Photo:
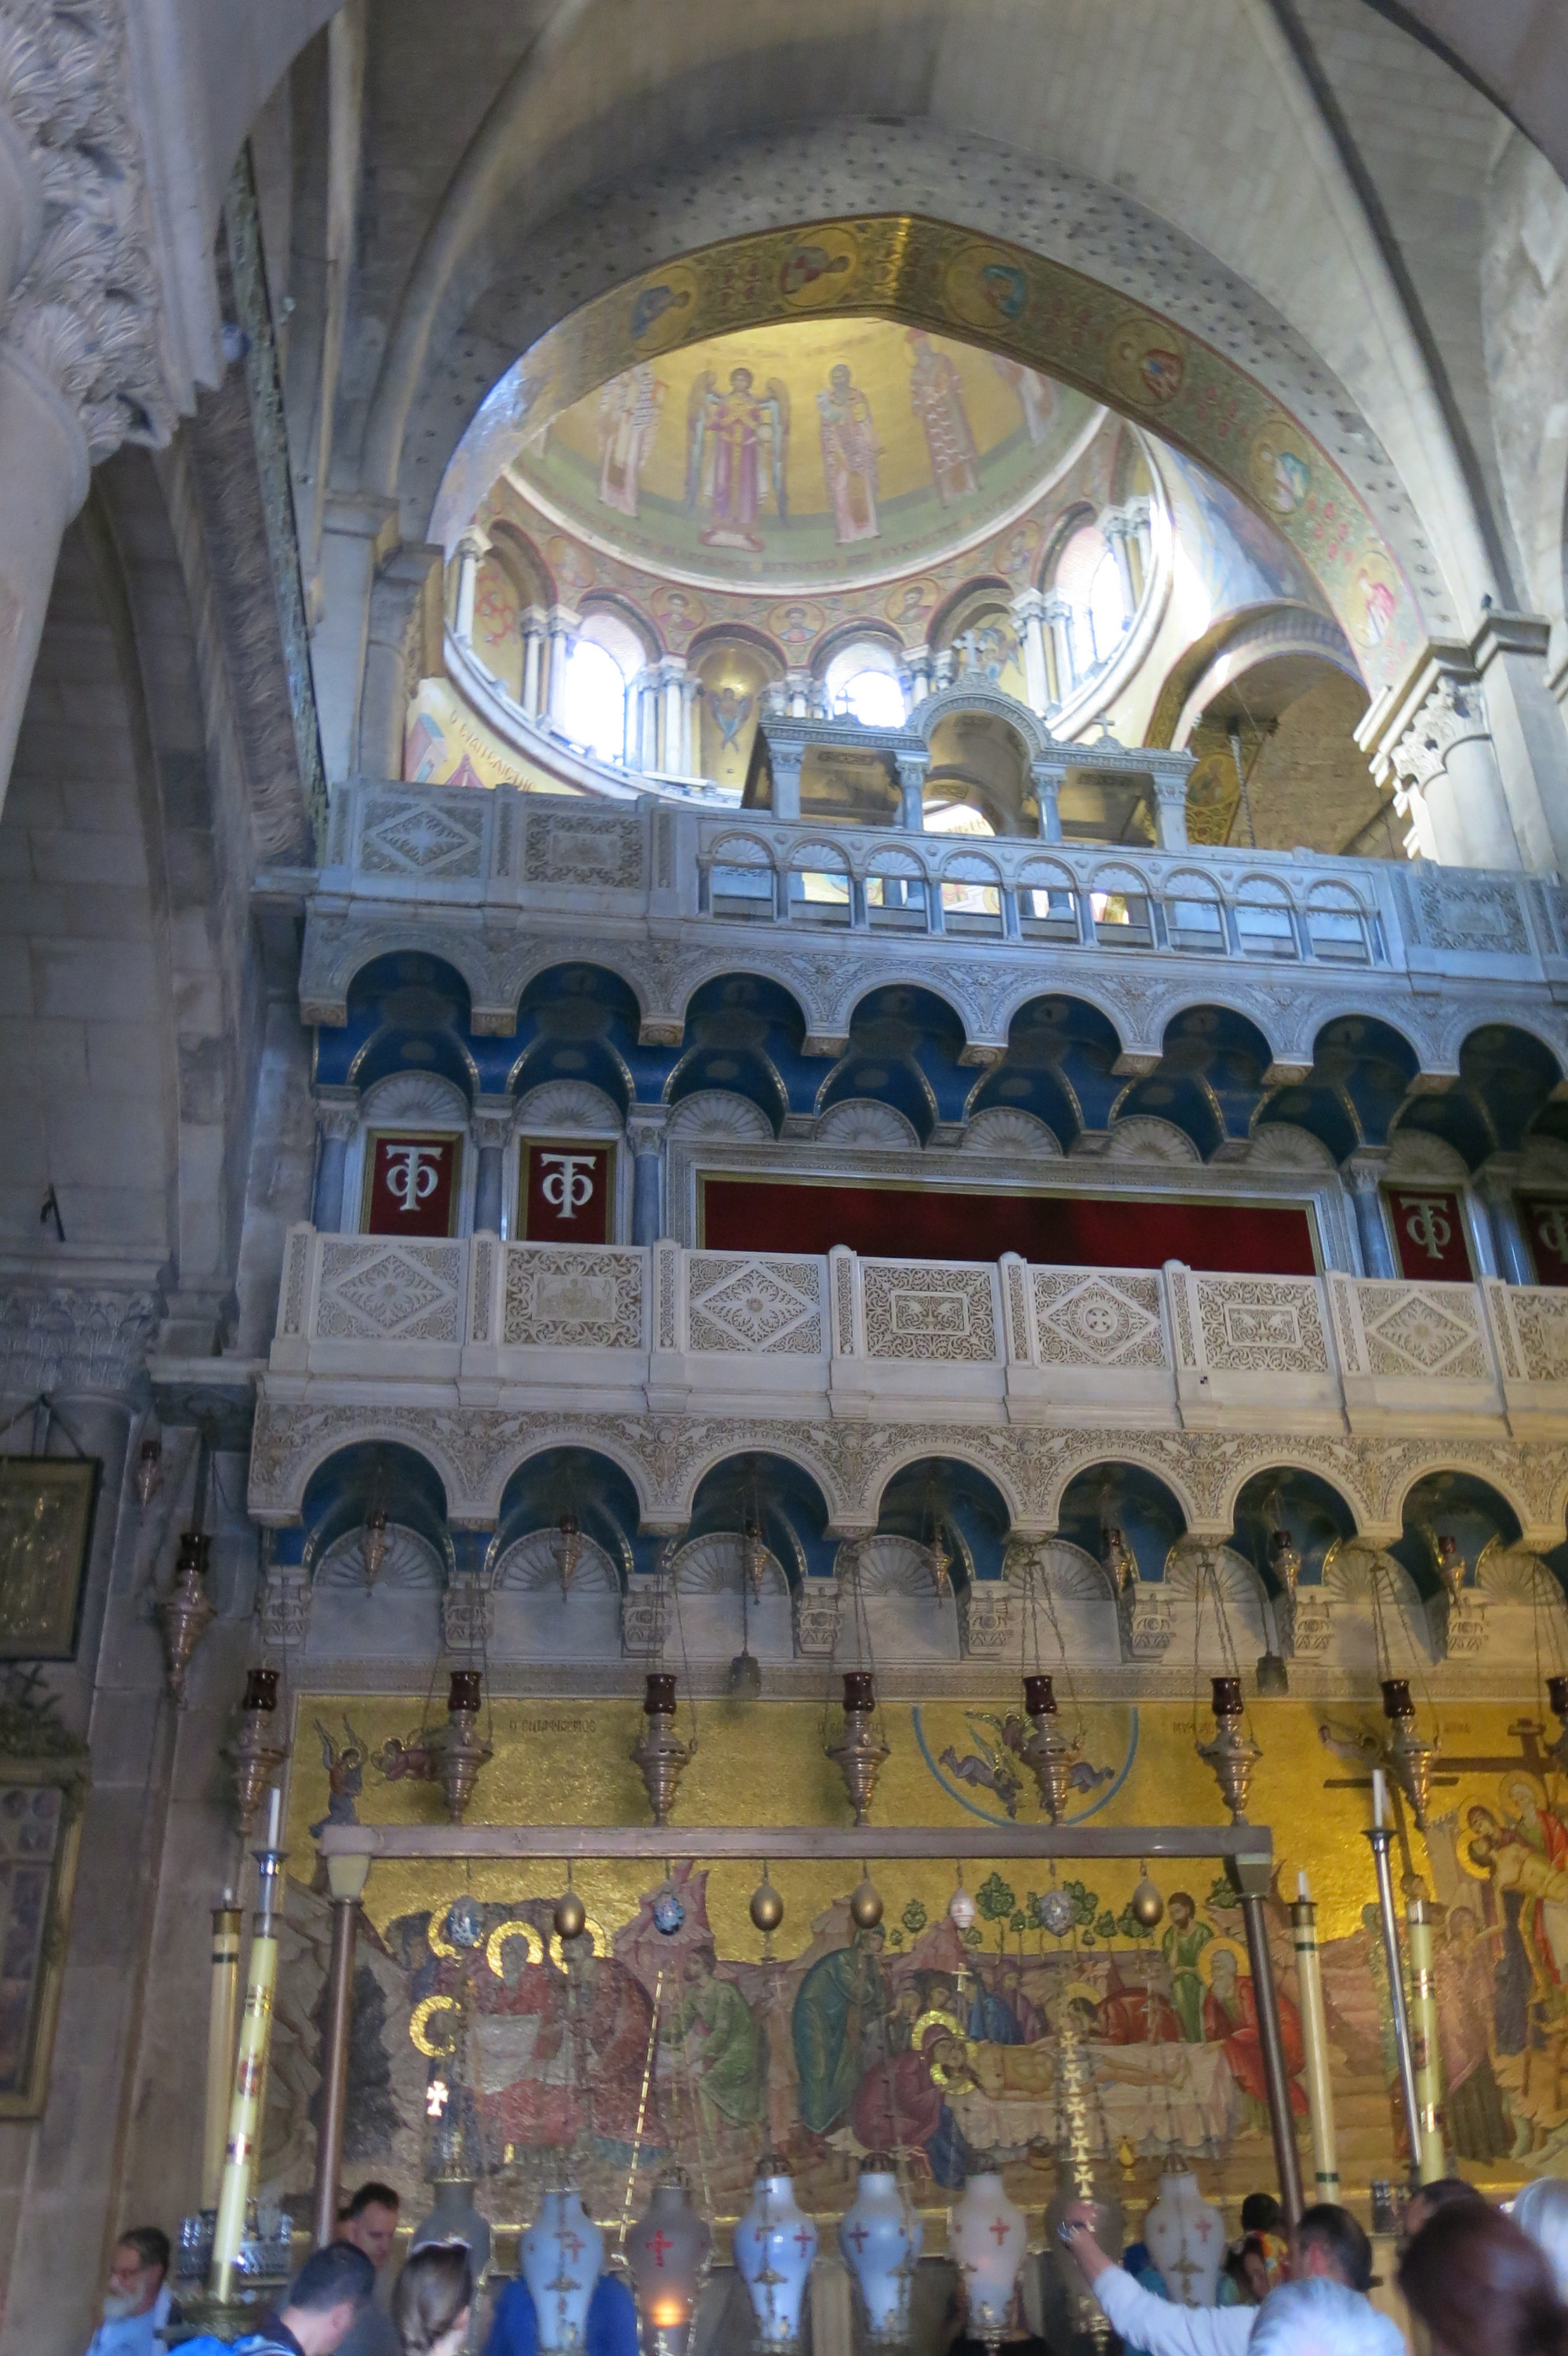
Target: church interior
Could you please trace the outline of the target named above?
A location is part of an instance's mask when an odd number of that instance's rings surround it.
[[[471,2347],[507,2284],[528,2284],[542,2350],[579,2350],[597,2273],[628,2286],[649,2356],[944,2351],[950,2330],[1102,2356],[1107,2329],[1056,2237],[1069,2203],[1093,2201],[1114,2248],[1177,2236],[1188,2304],[1213,2297],[1218,2263],[1177,2215],[1238,2229],[1245,2196],[1341,2200],[1389,2254],[1412,2186],[1459,2174],[1497,2198],[1568,2168],[1568,27],[1549,0],[0,0],[0,2356],[82,2356],[121,2235],[159,2226],[183,2331],[243,2337],[365,2182],[395,2194],[400,2237],[464,2240],[478,2283]]]

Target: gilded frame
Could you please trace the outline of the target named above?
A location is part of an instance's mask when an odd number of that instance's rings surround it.
[[[90,1778],[86,1755],[73,1752],[48,1756],[0,1756],[0,1811],[5,1810],[13,1794],[55,1789],[61,1794],[59,1819],[27,2003],[20,2067],[9,2090],[0,2084],[0,2121],[37,2119],[46,2108],[63,1983],[71,1906],[80,1852],[82,1822]]]
[[[0,1455],[0,1662],[71,1661],[76,1656],[102,1464],[99,1458]],[[14,1508],[20,1502],[23,1518],[18,1522]]]

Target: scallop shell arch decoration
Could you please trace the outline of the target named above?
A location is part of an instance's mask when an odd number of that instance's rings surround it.
[[[508,1547],[496,1564],[492,1583],[496,1591],[528,1592],[560,1589],[560,1580],[557,1531],[549,1526],[527,1533]],[[572,1594],[594,1592],[619,1593],[621,1583],[612,1558],[592,1537],[582,1532],[580,1537],[581,1552],[572,1573]]]
[[[687,1542],[673,1558],[674,1584],[684,1593],[718,1593],[740,1590],[743,1576],[742,1540],[740,1533],[713,1532]],[[784,1565],[772,1548],[763,1547],[762,1573],[763,1590],[787,1595],[790,1587]]]
[[[390,1590],[439,1590],[446,1585],[445,1569],[435,1548],[420,1534],[396,1522],[388,1524],[386,1554],[374,1583],[377,1589]],[[325,1553],[316,1569],[316,1583],[334,1589],[368,1589],[362,1551],[362,1530],[357,1527],[341,1535]]]

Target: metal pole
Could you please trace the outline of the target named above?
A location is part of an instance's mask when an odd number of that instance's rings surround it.
[[[1291,2100],[1291,2083],[1284,2051],[1264,1908],[1264,1893],[1243,1886],[1243,1904],[1257,2020],[1267,2086],[1275,2164],[1287,2225],[1293,2229],[1302,2214],[1303,2203],[1299,2164]]]
[[[1410,2177],[1413,2184],[1419,2183],[1423,2145],[1421,2114],[1416,2086],[1390,1864],[1390,1848],[1393,1837],[1392,1828],[1379,1825],[1365,1831],[1374,1855],[1385,1959],[1388,1971],[1394,2043],[1410,2150]]]
[[[206,2091],[201,2201],[202,2208],[216,2210],[220,2193],[234,2066],[234,2044],[242,1910],[231,1902],[232,1892],[226,1890],[224,1905],[212,1910],[211,1985]]]
[[[333,1858],[327,1865],[332,1904],[332,1937],[321,2064],[322,2100],[318,2122],[313,2231],[315,2246],[322,2247],[336,2238],[347,2101],[348,2049],[352,2024],[354,1971],[359,1905],[368,1871],[369,1858],[363,1857]]]
[[[757,1859],[763,1853],[799,1860],[851,1859],[869,1864],[913,1859],[997,1861],[1011,1859],[1232,1859],[1244,1852],[1271,1860],[1271,1833],[1257,1825],[1083,1827],[1044,1824],[940,1827],[704,1826],[622,1826],[431,1825],[326,1827],[317,1845],[325,1859],[546,1859],[665,1861],[675,1848],[693,1863]]]
[[[1316,1906],[1306,1894],[1307,1877],[1301,1874],[1302,1896],[1292,1905],[1291,1915],[1297,1971],[1314,2156],[1317,2201],[1339,2202],[1340,2189],[1326,2021],[1316,1929]]]

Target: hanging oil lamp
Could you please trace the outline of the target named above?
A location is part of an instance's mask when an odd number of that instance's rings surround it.
[[[743,1520],[741,1548],[742,1573],[747,1591],[753,1601],[761,1603],[767,1559],[767,1549],[762,1536],[759,1517],[753,1506],[747,1511]]]
[[[625,2248],[635,2297],[643,2323],[645,2356],[686,2356],[694,2314],[712,2257],[712,2231],[692,2204],[688,2179],[678,2167],[669,2167],[658,2175],[646,2212],[626,2235]]]
[[[843,1672],[843,1726],[837,1741],[827,1747],[827,1755],[838,1769],[854,1813],[857,1828],[866,1826],[879,1774],[889,1755],[889,1745],[878,1736],[875,1725],[876,1702],[873,1675],[867,1670]]]
[[[563,1600],[570,1595],[573,1579],[583,1554],[583,1540],[577,1515],[569,1506],[560,1515],[554,1540],[554,1551]]]
[[[1268,1543],[1269,1567],[1280,1591],[1289,1603],[1294,1603],[1302,1568],[1301,1556],[1294,1544],[1289,1530],[1280,1526],[1270,1532]]]
[[[187,1672],[195,1651],[215,1613],[207,1591],[206,1579],[212,1539],[197,1529],[189,1529],[180,1536],[173,1584],[157,1605],[163,1631],[169,1688],[177,1702],[183,1705]]]
[[[1035,1777],[1040,1803],[1053,1826],[1061,1822],[1067,1804],[1072,1767],[1081,1752],[1081,1742],[1068,1739],[1061,1732],[1052,1676],[1036,1672],[1023,1677],[1025,1712],[1031,1730],[1026,1738],[1015,1720],[1008,1720],[1007,1730],[1009,1746]]]
[[[1382,1708],[1390,1728],[1382,1748],[1392,1774],[1410,1802],[1419,1828],[1425,1833],[1432,1772],[1437,1747],[1419,1733],[1409,1680],[1387,1676],[1381,1681]]]
[[[1199,1756],[1212,1769],[1234,1823],[1244,1823],[1253,1776],[1262,1752],[1244,1732],[1242,1680],[1237,1675],[1211,1676],[1211,1703],[1216,1732],[1208,1743],[1195,1745]]]
[[[907,2347],[911,2296],[923,2238],[920,2215],[900,2184],[891,2155],[873,2151],[862,2160],[855,2201],[839,2222],[839,2249],[858,2291],[870,2350],[893,2351]]]
[[[1102,1526],[1102,1558],[1115,1594],[1119,1597],[1129,1591],[1137,1580],[1137,1566],[1136,1558],[1125,1539],[1120,1525],[1105,1524]]]
[[[134,1483],[135,1492],[140,1507],[144,1511],[162,1484],[162,1443],[159,1438],[147,1438],[141,1442]]]
[[[288,1757],[287,1746],[280,1740],[277,1710],[280,1671],[263,1665],[249,1670],[240,1708],[240,1731],[232,1747],[240,1838],[248,1841],[263,1792],[275,1782]]]
[[[384,1505],[375,1502],[368,1511],[361,1533],[360,1548],[368,1590],[373,1590],[384,1565],[389,1544],[389,1517]]]
[[[651,1672],[646,1674],[643,1728],[630,1755],[642,1775],[656,1825],[667,1826],[680,1780],[697,1748],[695,1735],[688,1743],[676,1733],[677,1680],[673,1673]]]
[[[931,1480],[926,1486],[925,1515],[928,1537],[925,1542],[924,1550],[934,1590],[939,1599],[947,1600],[953,1594],[952,1557],[944,1541],[943,1523],[934,1480]]]
[[[479,1731],[478,1719],[483,1705],[483,1678],[480,1670],[460,1669],[450,1672],[446,1726],[437,1733],[432,1748],[436,1751],[439,1776],[445,1797],[449,1824],[462,1824],[480,1771],[493,1755],[493,1744]]]

